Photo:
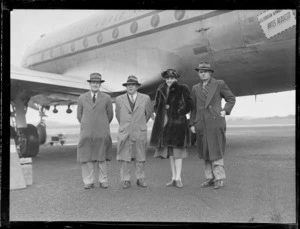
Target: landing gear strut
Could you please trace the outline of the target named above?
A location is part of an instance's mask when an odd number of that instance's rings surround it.
[[[15,100],[15,101],[11,103],[11,138],[15,139],[16,145],[18,149],[19,155],[21,157],[34,157],[38,154],[40,142],[39,137],[37,130],[37,128],[31,124],[26,124],[25,116],[27,109],[27,104],[20,100]]]

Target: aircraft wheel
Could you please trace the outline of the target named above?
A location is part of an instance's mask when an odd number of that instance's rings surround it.
[[[39,137],[37,129],[34,125],[28,123],[27,128],[22,128],[20,129],[21,135],[19,140],[18,143],[20,147],[20,157],[36,157],[39,151],[39,146],[40,140],[39,142]]]
[[[45,143],[47,138],[46,127],[45,123],[42,122],[37,125],[37,130],[39,138],[39,144],[43,144]]]

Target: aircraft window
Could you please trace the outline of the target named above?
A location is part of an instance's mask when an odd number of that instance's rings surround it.
[[[44,60],[44,53],[41,53],[41,60]]]
[[[76,44],[72,43],[70,48],[71,48],[72,53],[74,50],[75,52],[75,45]]]
[[[157,27],[160,21],[160,18],[158,14],[154,14],[156,15],[153,15],[151,19],[151,23],[152,27],[155,27],[153,28]]]
[[[49,54],[52,59],[53,56],[53,50],[51,49]]]
[[[131,33],[135,34],[136,33],[138,29],[138,25],[137,21],[136,21],[132,22],[132,23],[130,27],[130,29]]]
[[[63,56],[64,53],[64,49],[63,46],[61,47],[60,48],[60,52]]]
[[[102,43],[103,38],[102,33],[99,33],[97,37],[97,41],[98,43]]]
[[[184,17],[185,13],[185,10],[176,10],[175,13],[175,15],[174,15],[177,21],[178,20],[179,21],[180,20]]]
[[[112,35],[114,39],[118,38],[119,34],[119,29],[118,28],[114,28],[112,34]]]
[[[85,48],[88,47],[88,38],[86,38],[88,37],[84,38],[83,43],[83,45]]]

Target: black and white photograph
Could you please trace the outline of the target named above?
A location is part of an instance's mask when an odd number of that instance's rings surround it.
[[[296,175],[296,9],[247,10],[137,9],[68,10],[64,9],[15,9],[10,12],[10,123],[9,222],[68,222],[207,223],[231,223],[297,225]]]

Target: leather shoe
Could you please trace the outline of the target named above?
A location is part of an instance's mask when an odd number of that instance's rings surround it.
[[[183,185],[181,181],[182,180],[176,180],[176,187],[181,188],[183,187]]]
[[[88,189],[94,188],[94,184],[87,184],[89,185],[85,185],[85,187],[83,188]]]
[[[137,186],[142,187],[147,187],[147,185],[144,180],[145,179],[138,179],[136,183],[137,183]]]
[[[123,185],[123,189],[126,189],[130,187],[131,185],[130,181],[126,181],[128,180],[124,181]]]
[[[201,184],[200,187],[203,188],[211,186],[213,186],[214,182],[214,180],[212,179],[206,179],[206,181]]]
[[[223,181],[221,180],[216,180],[214,185],[214,189],[218,189],[222,187],[223,185]]]
[[[172,180],[165,185],[169,187],[172,186],[176,186],[176,181],[174,180]]]
[[[101,185],[98,187],[103,188],[108,188],[108,183],[107,182],[103,182],[99,184]]]

